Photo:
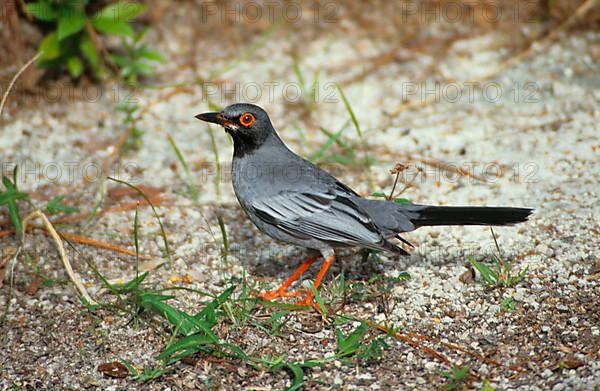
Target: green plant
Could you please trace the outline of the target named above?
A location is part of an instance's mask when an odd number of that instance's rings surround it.
[[[481,389],[483,391],[495,391],[495,389],[491,383],[490,383],[489,379],[485,378],[484,380],[483,378]]]
[[[458,367],[460,366],[454,366],[451,368],[451,372],[443,371],[439,371],[439,374],[448,379],[444,387],[446,391],[450,391],[464,388],[466,381],[469,376],[469,366]]]
[[[272,336],[276,336],[280,335],[281,330],[286,323],[290,320],[289,311],[277,311],[272,314],[266,321],[257,324],[260,328],[264,330],[267,334]]]
[[[338,161],[338,162],[346,160],[345,156],[341,156],[333,154],[328,154],[328,153],[332,146],[337,145],[342,148],[344,155],[354,157],[354,152],[353,147],[340,138],[349,125],[349,121],[346,121],[339,130],[334,133],[322,127],[318,129],[327,137],[327,140],[314,152],[309,156],[309,160],[318,163],[324,161]]]
[[[69,206],[63,203],[64,195],[60,195],[52,198],[47,204],[46,209],[49,215],[60,213],[64,213],[68,214],[75,213],[79,212],[79,209],[75,207]]]
[[[27,11],[37,20],[44,24],[51,25],[53,29],[45,35],[39,46],[39,50],[42,54],[38,60],[38,65],[43,68],[57,69],[65,67],[73,78],[79,77],[88,67],[94,76],[102,80],[107,74],[106,65],[111,66],[114,71],[115,65],[108,51],[101,41],[99,34],[114,35],[124,37],[131,37],[135,40],[136,36],[130,22],[138,15],[146,10],[146,6],[140,3],[123,1],[110,4],[92,15],[88,13],[88,0],[40,0],[26,5]],[[137,72],[141,73],[140,68],[136,68]]]
[[[365,322],[362,322],[358,327],[345,337],[339,328],[337,329],[336,333],[338,349],[337,348],[336,358],[343,358],[355,355],[360,360],[369,360],[379,358],[383,355],[383,350],[388,349],[388,345],[382,337],[376,338],[365,344],[361,342],[365,336],[368,330],[368,328]]]
[[[17,167],[15,167],[13,173],[13,180],[11,181],[8,177],[4,176],[2,178],[2,182],[5,188],[5,192],[0,192],[0,205],[6,205],[12,223],[15,229],[19,234],[22,230],[21,218],[19,212],[19,207],[17,203],[18,200],[25,200],[29,197],[27,193],[21,192],[18,190],[17,183]]]
[[[500,255],[500,249],[495,235],[493,229],[490,228],[491,230],[498,254],[494,256],[494,265],[491,267],[477,261],[472,256],[468,259],[473,266],[481,275],[486,284],[491,287],[511,287],[516,285],[526,277],[528,270],[528,266],[518,272],[513,276],[511,262],[504,262]]]
[[[511,296],[507,296],[501,301],[500,306],[500,310],[503,311],[511,313],[516,309],[516,305],[512,297]]]
[[[163,242],[165,248],[165,252],[169,262],[169,266],[172,268],[173,264],[169,245],[166,233],[164,227],[156,209],[154,205],[146,194],[139,188],[125,181],[120,180],[112,177],[107,177],[107,179],[123,184],[135,190],[138,194],[142,196],[146,202],[150,205],[154,215],[156,218],[159,225]]]
[[[141,42],[148,29],[146,28],[136,34],[132,37],[126,37],[122,39],[122,43],[124,50],[124,54],[110,54],[111,58],[120,68],[120,74],[121,78],[131,84],[138,84],[138,79],[142,76],[150,76],[154,74],[153,62],[163,62],[164,58],[158,51],[150,49],[145,43]]]
[[[486,284],[491,287],[510,287],[516,285],[524,279],[528,271],[528,267],[526,267],[515,275],[512,276],[510,264],[505,264],[497,257],[494,258],[494,265],[491,267],[477,261],[472,256],[468,259],[473,266],[481,275]]]
[[[313,82],[310,86],[306,84],[306,80],[303,73],[302,73],[298,59],[298,55],[294,52],[292,55],[293,70],[298,80],[299,85],[301,89],[301,95],[302,99],[301,101],[306,111],[309,115],[313,112],[314,106],[318,99],[319,79],[321,70],[320,68],[316,69],[313,75]]]
[[[346,109],[354,126],[359,139],[363,140],[363,133],[360,127],[357,119],[353,109],[344,92],[342,88],[338,84],[338,89],[343,102]],[[372,162],[368,154],[367,147],[366,149],[367,144],[365,142],[363,146],[364,160],[367,170],[367,181],[368,189],[371,190],[373,186],[372,171]]]
[[[184,171],[186,184],[188,189],[187,189],[192,198],[194,202],[198,203],[200,195],[195,184],[194,183],[192,175],[188,165],[183,155],[177,146],[174,140],[170,134],[168,134],[167,138],[172,148]]]
[[[400,175],[406,168],[405,166],[398,162],[395,167],[390,170],[390,174],[395,174],[395,177],[393,185],[389,195],[382,191],[377,191],[372,193],[371,195],[379,198],[383,198],[389,201],[392,201],[398,204],[405,205],[410,205],[411,201],[405,198],[396,197],[395,192],[396,192],[396,188],[400,179]],[[402,194],[406,190],[407,186],[398,192],[398,195]]]

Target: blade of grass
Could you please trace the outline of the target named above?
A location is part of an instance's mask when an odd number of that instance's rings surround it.
[[[215,186],[217,197],[219,199],[221,194],[220,191],[221,168],[220,160],[215,138],[214,133],[212,127],[207,126],[208,131],[211,141],[211,145],[214,157],[215,157],[216,170],[215,171]]]
[[[327,317],[327,309],[322,298],[319,291],[315,288],[313,284],[311,282],[310,287],[310,288],[314,295],[315,300],[317,303],[322,313],[325,318]]]
[[[303,387],[304,383],[304,372],[301,366],[294,363],[284,363],[284,367],[292,373],[293,377],[291,386],[286,391],[294,391],[298,390]]]
[[[362,139],[362,132],[359,124],[350,103],[346,97],[341,86],[337,86],[344,104],[349,114],[358,136]],[[373,185],[372,176],[371,163],[366,147],[366,142],[363,148],[364,159],[367,170],[367,180],[368,190],[372,192]]]
[[[229,249],[229,245],[227,233],[225,225],[223,220],[223,216],[219,213],[217,217],[220,229],[222,234],[223,242],[222,256],[225,266],[226,269],[229,269],[228,258]]]
[[[323,143],[319,149],[312,154],[309,158],[309,160],[314,161],[319,161],[334,144],[342,145],[340,146],[345,147],[343,143],[341,144],[338,142],[343,133],[347,129],[348,121],[335,133],[330,132],[322,127],[320,129],[324,134],[328,136],[328,138],[325,143]]]
[[[195,353],[197,351],[197,347],[205,345],[213,344],[216,342],[211,338],[205,335],[195,334],[186,337],[176,342],[169,345],[163,352],[159,354],[158,359],[163,360],[182,350],[192,351],[191,354]]]
[[[365,322],[361,322],[361,323],[348,337],[344,337],[340,329],[337,329],[337,337],[338,349],[337,356],[342,357],[349,356],[357,352],[360,346],[360,341],[366,333],[368,329]]]
[[[346,109],[348,112],[350,116],[352,122],[359,137],[362,138],[362,134],[359,123],[358,122],[354,112],[351,106],[349,101],[348,101],[342,88],[339,85],[337,86]]]
[[[297,55],[294,50],[291,57],[292,57],[293,69],[294,72],[298,80],[298,82],[303,93],[307,92],[306,91],[306,87],[304,78],[299,64]]]
[[[138,207],[136,206],[134,218],[134,241],[136,257],[136,279],[138,278],[139,274],[139,250],[138,229],[139,225],[138,218]]]
[[[176,155],[184,170],[186,180],[188,188],[191,194],[193,200],[197,203],[199,200],[199,194],[197,189],[193,182],[190,170],[181,152],[177,146],[174,140],[170,134],[167,135],[168,140]]]
[[[201,311],[194,316],[195,319],[201,320],[204,319],[212,323],[213,319],[210,319],[210,315],[214,315],[214,310],[220,306],[229,299],[236,287],[235,285],[232,285],[223,292],[212,301]]]
[[[137,191],[146,201],[150,205],[157,220],[159,224],[163,241],[165,248],[166,253],[169,261],[169,265],[172,269],[173,266],[171,254],[165,230],[161,220],[153,204],[148,197],[142,190],[135,186],[125,181],[111,177],[106,177],[111,180],[125,185]]]

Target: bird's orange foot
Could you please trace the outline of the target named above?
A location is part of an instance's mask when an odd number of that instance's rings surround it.
[[[321,313],[323,312],[321,306],[314,300],[314,296],[311,291],[306,297],[296,303],[297,305],[302,306],[310,307],[314,308],[317,312]]]
[[[259,294],[256,296],[259,298],[266,301],[271,301],[278,298],[287,297],[297,297],[301,295],[301,292],[297,291],[289,291],[287,287],[281,287],[271,291],[266,291]]]

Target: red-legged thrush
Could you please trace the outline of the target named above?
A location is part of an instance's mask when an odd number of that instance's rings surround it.
[[[261,231],[278,240],[318,251],[323,255],[324,262],[313,285],[318,288],[328,268],[334,260],[334,249],[344,247],[358,247],[382,250],[402,254],[409,254],[389,239],[399,238],[400,233],[411,231],[423,226],[452,225],[511,225],[526,221],[533,209],[505,207],[464,207],[434,206],[411,204],[406,205],[380,200],[364,199],[346,185],[325,171],[291,151],[278,136],[266,112],[260,107],[250,104],[233,104],[219,112],[198,114],[195,118],[222,126],[232,137],[234,144],[232,171],[233,188],[241,206],[251,220]],[[299,292],[292,292],[287,289],[317,259],[310,256],[280,288],[260,294],[263,299],[270,300],[280,297],[299,296]],[[314,305],[312,289],[299,304]]]

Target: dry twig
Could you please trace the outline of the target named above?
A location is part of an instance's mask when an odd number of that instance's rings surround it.
[[[61,259],[69,277],[79,291],[82,297],[90,304],[96,304],[95,300],[88,294],[78,274],[74,272],[70,263],[63,245],[62,240],[52,224],[44,213],[39,210],[36,210],[24,218],[22,222],[23,226],[22,236],[22,243],[24,243],[25,235],[25,229],[29,221],[33,219],[40,218],[42,221],[44,227],[53,239],[55,243]]]

